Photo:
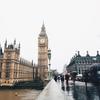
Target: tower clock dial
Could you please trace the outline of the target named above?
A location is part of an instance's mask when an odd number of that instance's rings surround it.
[[[41,44],[45,43],[45,41],[46,40],[42,39],[40,41]]]

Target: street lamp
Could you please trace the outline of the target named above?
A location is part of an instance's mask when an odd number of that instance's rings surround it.
[[[49,80],[50,78],[50,71],[51,67],[50,69],[51,65],[51,61],[50,63],[51,59],[51,50],[49,48],[48,52],[48,56],[49,64]]]

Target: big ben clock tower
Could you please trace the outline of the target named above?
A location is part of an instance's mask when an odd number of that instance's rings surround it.
[[[39,71],[38,69],[39,77],[43,80],[48,78],[48,39],[45,28],[44,24],[43,23],[41,30],[41,31],[38,38],[38,65]]]

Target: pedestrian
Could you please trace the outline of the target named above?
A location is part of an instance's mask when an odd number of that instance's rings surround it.
[[[62,89],[64,86],[64,75],[61,75],[61,79]]]
[[[72,72],[71,75],[71,77],[73,81],[74,85],[75,85],[76,78],[77,72]]]
[[[57,83],[57,75],[54,75],[54,79]]]
[[[87,71],[85,71],[83,75],[83,79],[85,83],[86,89],[87,87],[87,83],[89,79],[89,76]]]
[[[57,78],[58,82],[60,82],[60,78],[61,78],[59,74]]]
[[[69,80],[69,75],[67,74],[65,74],[66,86],[70,85],[69,84],[68,82]]]

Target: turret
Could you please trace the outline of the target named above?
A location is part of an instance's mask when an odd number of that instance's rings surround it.
[[[5,46],[4,51],[9,51],[7,50],[12,51],[13,51],[19,54],[20,54],[20,44],[16,44],[16,40],[14,40],[13,44],[11,44],[7,45],[7,39],[5,42]]]
[[[78,51],[78,57],[82,56],[80,55],[80,51]]]
[[[44,24],[44,22],[41,28],[41,32],[46,32]]]
[[[46,36],[47,37],[46,31],[45,28],[44,21],[43,24],[41,28],[41,32],[40,32],[39,36]]]
[[[97,51],[97,55],[95,56],[99,56],[99,51]]]
[[[3,47],[7,48],[7,39],[5,42],[5,46]]]
[[[88,50],[86,56],[90,56],[88,52]]]
[[[0,56],[3,55],[1,44],[0,45]]]
[[[18,47],[19,49],[20,51],[20,42]]]
[[[14,41],[14,47],[16,44],[16,38]]]

